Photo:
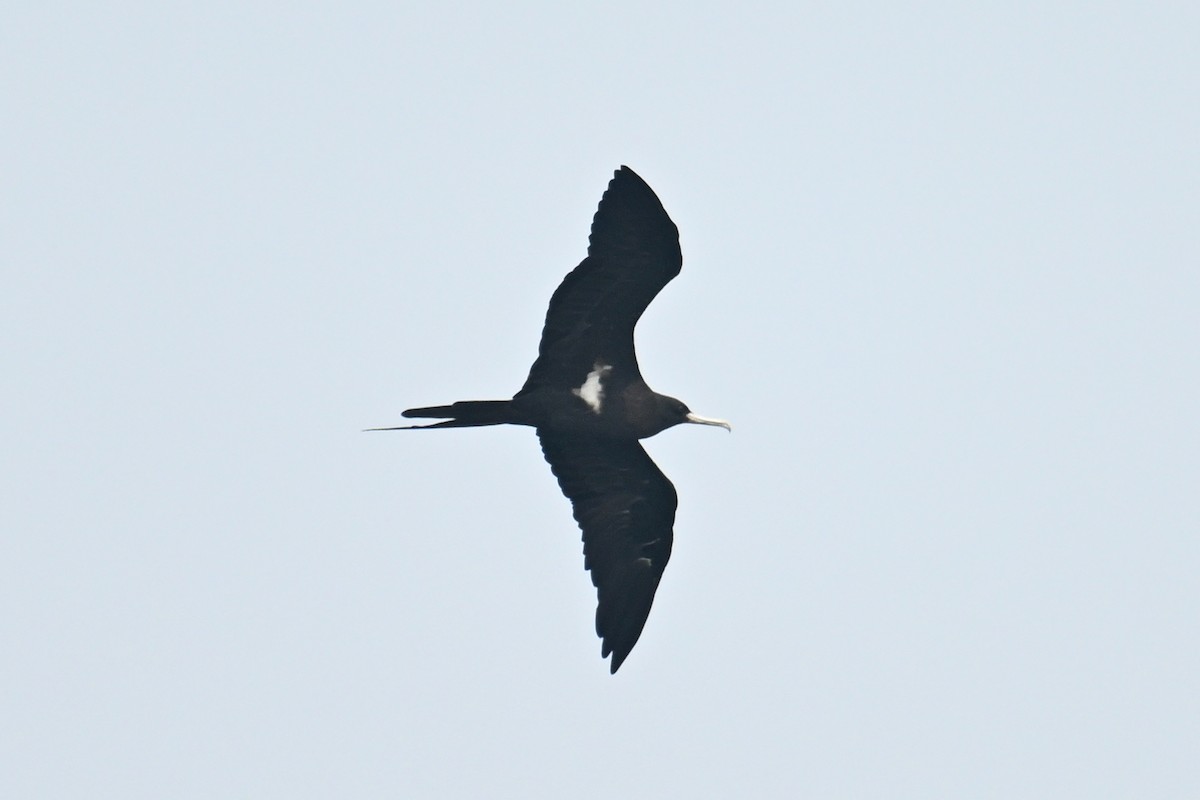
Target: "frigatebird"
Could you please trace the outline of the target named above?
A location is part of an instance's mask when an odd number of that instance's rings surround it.
[[[371,430],[397,430],[468,427],[511,424],[535,427],[546,459],[574,513],[583,536],[585,564],[599,595],[595,629],[602,640],[602,658],[611,655],[610,672],[615,673],[638,641],[672,549],[677,497],[674,487],[637,442],[683,422],[732,428],[727,421],[696,416],[682,401],[651,391],[640,373],[634,347],[634,327],[654,296],[681,271],[682,259],[678,231],[651,188],[629,168],[622,165],[609,184],[593,219],[586,258],[566,276],[551,298],[536,359],[523,386],[511,400],[470,401],[404,410],[403,417],[445,420],[433,424]]]

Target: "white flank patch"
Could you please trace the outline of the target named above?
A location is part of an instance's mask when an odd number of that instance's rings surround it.
[[[604,397],[604,388],[602,384],[602,378],[612,371],[612,367],[596,362],[593,369],[588,375],[584,383],[577,389],[572,389],[572,393],[585,401],[595,414],[600,414]]]

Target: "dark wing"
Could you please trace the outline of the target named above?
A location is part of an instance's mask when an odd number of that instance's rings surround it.
[[[637,642],[647,619],[660,580],[671,553],[677,496],[674,488],[636,440],[614,440],[575,436],[538,430],[543,452],[565,495],[573,505],[574,515],[583,533],[585,564],[599,593],[595,628],[603,641],[602,658],[612,654],[610,670],[615,673]]]
[[[634,348],[633,333],[637,321],[658,292],[680,272],[682,260],[677,229],[651,188],[629,168],[622,166],[615,174],[601,200],[592,224],[587,257],[559,284],[550,301],[537,357],[521,394],[542,386],[560,387],[581,385],[598,358],[611,365],[622,379],[640,380]]]

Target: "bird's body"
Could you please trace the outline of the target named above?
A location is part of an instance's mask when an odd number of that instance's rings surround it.
[[[653,392],[640,376],[632,337],[637,320],[657,293],[680,271],[682,261],[677,230],[651,189],[632,170],[622,166],[611,181],[593,221],[587,258],[565,278],[551,298],[537,358],[523,387],[510,401],[461,401],[450,405],[408,409],[404,417],[445,420],[413,428],[473,427],[504,423],[536,427],[544,454],[572,506],[584,538],[585,564],[598,591],[597,630],[603,641],[602,656],[612,654],[611,671],[615,673],[640,636],[671,550],[677,497],[673,486],[637,442],[676,424],[688,422],[729,427],[728,423],[696,416],[679,400]]]

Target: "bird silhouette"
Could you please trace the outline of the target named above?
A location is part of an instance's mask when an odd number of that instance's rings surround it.
[[[573,511],[583,536],[585,565],[597,590],[596,632],[602,638],[602,658],[611,655],[610,671],[615,674],[640,637],[672,549],[677,497],[675,489],[638,442],[682,422],[731,428],[727,421],[696,416],[682,401],[651,391],[640,373],[634,346],[634,329],[643,312],[662,288],[680,272],[682,263],[678,230],[649,186],[629,168],[622,165],[610,182],[593,219],[586,258],[566,276],[551,298],[536,359],[522,388],[510,400],[470,401],[404,410],[403,417],[444,420],[432,424],[370,429],[401,430],[471,427],[507,424],[534,426],[545,457]]]

